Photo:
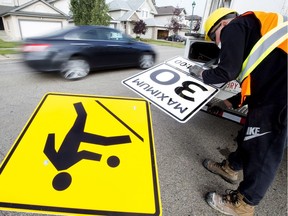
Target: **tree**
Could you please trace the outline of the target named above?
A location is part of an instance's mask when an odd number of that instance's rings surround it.
[[[134,25],[133,32],[139,36],[139,38],[142,33],[144,36],[147,30],[146,23],[142,20],[141,20],[134,22]]]
[[[103,25],[108,26],[110,22],[111,18],[108,13],[109,11],[108,5],[105,2],[105,0],[96,0],[95,5],[92,12],[92,23],[90,24],[99,25]]]
[[[73,15],[73,19],[75,24],[78,25],[108,25],[110,21],[111,18],[108,14],[109,9],[105,2],[105,0],[71,0],[70,3],[70,9]]]
[[[176,7],[174,11],[173,12],[173,16],[171,18],[170,22],[167,27],[167,28],[170,32],[172,29],[173,33],[177,34],[179,30],[180,30],[184,27],[182,23],[181,25],[182,17],[180,15],[181,11],[179,7]]]

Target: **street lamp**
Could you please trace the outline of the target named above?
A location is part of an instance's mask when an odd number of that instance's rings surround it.
[[[190,33],[192,33],[192,26],[193,18],[194,8],[196,5],[195,1],[193,1],[192,6],[192,14],[190,24]]]

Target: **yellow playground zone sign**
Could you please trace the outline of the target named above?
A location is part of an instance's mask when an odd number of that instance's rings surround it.
[[[161,215],[161,203],[151,117],[149,102],[143,99],[66,94],[58,93],[48,93],[43,98],[28,121],[12,147],[2,162],[0,169],[0,209],[24,212],[69,215]]]

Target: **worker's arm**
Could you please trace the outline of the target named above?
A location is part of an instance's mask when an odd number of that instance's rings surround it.
[[[244,58],[248,53],[244,53],[246,48],[245,45],[245,32],[246,30],[244,26],[240,24],[234,24],[232,20],[228,25],[223,28],[221,34],[221,48],[219,56],[220,60],[217,67],[213,69],[205,70],[201,73],[202,78],[205,84],[210,84],[225,83],[232,80],[236,79],[242,68],[242,64],[245,59]]]

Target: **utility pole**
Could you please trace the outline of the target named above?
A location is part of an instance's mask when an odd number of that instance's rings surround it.
[[[193,20],[194,8],[196,5],[195,1],[193,1],[192,6],[192,14],[190,24],[190,33],[192,33],[192,26]]]

